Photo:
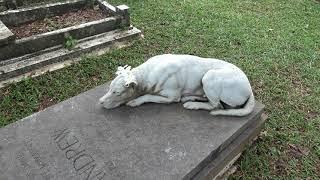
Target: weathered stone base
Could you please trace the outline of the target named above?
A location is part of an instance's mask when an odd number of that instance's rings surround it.
[[[132,108],[124,106],[111,110],[107,110],[101,107],[97,100],[106,92],[108,85],[105,84],[25,118],[17,122],[0,129],[0,179],[137,179],[210,179],[218,177],[220,173],[245,147],[252,138],[258,134],[265,119],[260,117],[264,106],[257,102],[253,113],[245,117],[238,117],[212,116],[206,111],[193,111],[184,109],[181,104],[146,104],[136,108]]]

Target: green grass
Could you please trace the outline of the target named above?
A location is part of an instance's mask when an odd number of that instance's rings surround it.
[[[116,67],[120,65],[128,64],[136,66],[142,63],[147,58],[157,54],[168,53],[185,53],[208,57],[220,58],[238,65],[245,71],[252,83],[257,99],[265,104],[268,117],[263,133],[253,145],[245,151],[237,164],[239,170],[230,178],[235,179],[243,178],[248,179],[304,179],[308,178],[315,179],[320,178],[320,120],[319,116],[320,102],[320,3],[314,0],[178,0],[174,1],[164,0],[141,0],[137,1],[127,0],[112,0],[113,5],[126,4],[131,7],[132,21],[134,25],[143,30],[145,36],[144,40],[135,42],[131,47],[114,51],[99,57],[91,57],[85,58],[79,64],[32,79],[28,79],[0,90],[0,125],[4,126],[37,111],[48,103],[56,103],[101,84],[112,78]]]

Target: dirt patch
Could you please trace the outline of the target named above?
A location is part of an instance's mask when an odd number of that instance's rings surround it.
[[[111,16],[104,13],[97,7],[93,8],[83,8],[75,11],[71,11],[66,13],[62,15],[56,16],[35,21],[30,23],[22,24],[18,26],[9,26],[8,28],[16,35],[18,39],[31,36],[34,35],[52,31],[59,29],[68,27],[81,24],[88,22],[97,20],[105,18]]]
[[[311,92],[311,89],[306,85],[302,82],[302,80],[296,77],[297,78],[292,78],[292,84],[294,88],[294,89],[299,95],[304,96],[310,96]]]
[[[288,165],[286,162],[287,162],[287,159],[282,157],[278,158],[274,163],[273,166],[274,170],[278,176],[287,176],[289,174],[289,170]]]
[[[320,162],[319,162],[316,167],[316,173],[319,177],[320,175]]]
[[[56,104],[57,101],[53,98],[46,96],[45,96],[41,99],[38,109],[38,111],[44,110],[46,108],[55,104]]]
[[[319,115],[319,113],[314,111],[308,111],[307,114],[307,120],[309,120],[316,119]]]
[[[310,152],[309,148],[298,145],[292,144],[288,144],[287,152],[290,156],[298,159],[299,158],[306,156],[308,156]]]
[[[309,104],[309,103],[303,98],[312,96],[313,92],[311,88],[305,83],[304,84],[302,77],[297,73],[300,70],[294,67],[290,69],[292,70],[287,72],[291,72],[286,76],[290,79],[291,82],[290,87],[290,93],[291,99],[295,99],[295,102],[291,102],[294,106],[298,112],[304,114],[304,119],[309,121],[314,119],[318,117],[319,113],[312,107]]]

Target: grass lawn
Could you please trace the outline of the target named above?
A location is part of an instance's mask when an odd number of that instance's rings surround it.
[[[0,90],[0,126],[4,126],[53,104],[78,94],[103,83],[111,79],[117,66],[127,64],[134,66],[141,64],[147,58],[157,54],[168,53],[185,53],[208,57],[220,58],[233,63],[242,68],[251,81],[257,99],[266,105],[266,113],[269,117],[264,129],[259,138],[242,156],[237,163],[238,171],[230,178],[293,179],[320,178],[320,48],[320,3],[314,0],[176,0],[110,0],[115,5],[126,4],[131,7],[132,23],[144,31],[145,40],[135,42],[131,47],[114,51],[98,57],[87,57],[73,66],[32,79],[28,79]]]

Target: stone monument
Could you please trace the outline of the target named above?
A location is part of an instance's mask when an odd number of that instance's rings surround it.
[[[73,63],[80,60],[82,55],[98,55],[110,51],[111,49],[129,46],[132,39],[140,37],[141,31],[131,25],[130,18],[129,7],[125,5],[113,6],[106,1],[102,0],[89,0],[93,3],[93,7],[89,7],[88,0],[67,0],[67,1],[33,5],[32,7],[23,7],[16,10],[0,11],[0,87],[4,86],[12,82],[19,81],[24,78],[37,76],[49,71],[60,69]],[[80,18],[66,19],[72,17],[79,17],[84,12],[91,15]],[[4,5],[4,1],[0,1],[0,9]],[[41,28],[41,24],[46,24],[42,27]],[[12,0],[7,1],[12,3]]]

